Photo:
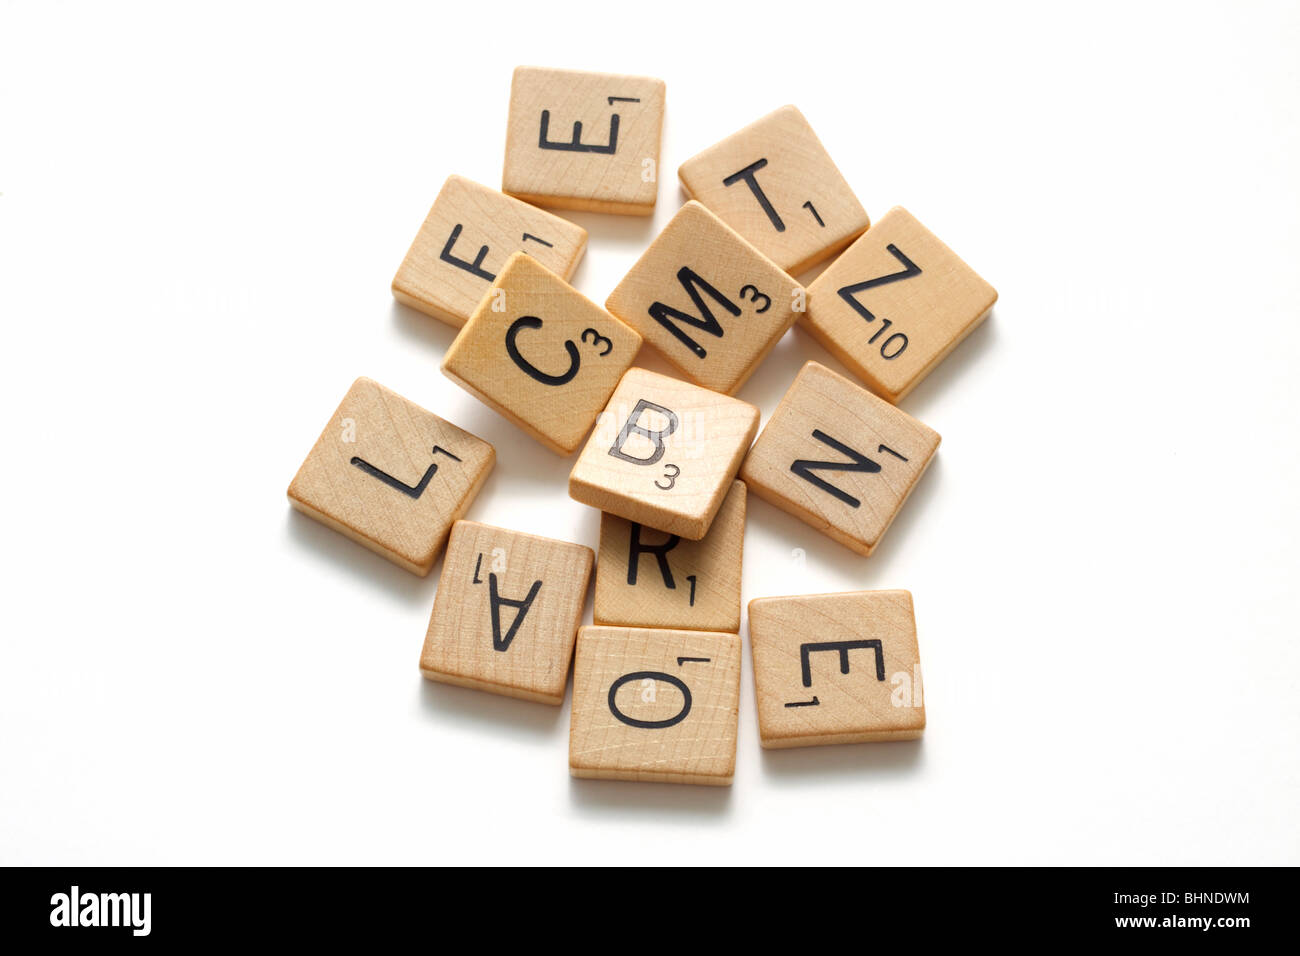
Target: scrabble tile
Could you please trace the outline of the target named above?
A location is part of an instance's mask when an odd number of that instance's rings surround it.
[[[555,705],[563,702],[574,643],[586,598],[594,557],[592,550],[584,546],[467,521],[458,521],[453,528],[420,661],[420,671],[427,679]]]
[[[869,555],[886,531],[931,460],[941,440],[937,432],[840,375],[815,362],[807,362],[779,404],[742,466],[741,476],[751,491],[862,555]]]
[[[758,428],[759,412],[754,406],[673,378],[633,367],[624,375],[575,464],[569,479],[570,497],[603,511],[693,541],[704,537]]]
[[[473,315],[444,354],[442,372],[553,451],[566,456],[577,449],[639,351],[642,337],[522,252],[512,256]]]
[[[565,280],[573,274],[586,246],[587,232],[571,222],[459,176],[452,175],[446,181],[393,280],[392,289],[395,299],[453,326],[461,327],[479,304],[511,253],[524,251]]]
[[[583,778],[726,785],[732,782],[736,751],[742,641],[737,634],[674,630],[588,626],[580,629],[576,654],[570,740],[570,766],[572,775]]]
[[[749,603],[749,624],[761,742],[765,749],[919,738],[926,724],[912,595],[906,590],[879,590],[803,596],[759,598]]]
[[[906,210],[895,206],[822,273],[808,289],[807,310],[800,320],[811,334],[875,392],[894,403],[900,400],[982,321],[996,301],[997,292]]]
[[[784,106],[684,162],[679,169],[679,178],[688,195],[704,204],[789,274],[797,275],[841,250],[869,227],[869,217],[801,112],[793,106]]]
[[[419,576],[427,575],[453,524],[467,510],[493,466],[496,454],[492,445],[429,412],[370,379],[356,379],[287,490],[292,506]]]
[[[660,142],[665,100],[665,82],[646,77],[520,66],[515,70],[511,90],[502,191],[526,201],[552,207],[636,215],[651,215],[656,201]]]
[[[746,507],[746,488],[742,481],[734,481],[706,535],[698,541],[688,541],[606,513],[602,515],[596,579],[594,618],[596,624],[738,632],[740,624],[741,570]]]
[[[694,383],[730,395],[739,388],[795,320],[794,306],[804,307],[804,293],[800,286],[700,203],[692,201],[684,205],[610,295],[605,308],[639,331],[664,357]]]

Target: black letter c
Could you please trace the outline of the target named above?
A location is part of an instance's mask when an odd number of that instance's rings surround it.
[[[523,372],[543,384],[551,386],[561,386],[572,380],[579,370],[581,359],[577,348],[572,341],[566,340],[565,347],[570,359],[570,365],[567,371],[560,375],[550,375],[537,368],[524,358],[517,346],[516,339],[521,329],[540,329],[543,325],[542,319],[534,316],[523,316],[513,322],[506,333],[505,342],[508,355]]]

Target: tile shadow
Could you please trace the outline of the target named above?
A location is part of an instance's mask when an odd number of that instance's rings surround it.
[[[485,735],[504,734],[535,739],[554,737],[566,724],[562,719],[565,707],[517,699],[483,691],[435,682],[420,677],[419,702],[423,714],[443,724],[484,730]]]
[[[380,590],[387,591],[405,603],[423,607],[430,606],[440,571],[441,559],[436,562],[429,575],[423,578],[405,570],[334,530],[286,505],[286,533],[294,545],[310,552],[314,559],[338,566],[346,573],[367,580]]]
[[[923,739],[908,741],[834,745],[778,750],[762,749],[762,773],[765,780],[778,785],[796,784],[829,776],[885,779],[913,774],[920,768],[923,758]]]
[[[570,777],[571,800],[579,812],[596,817],[620,818],[643,817],[649,814],[670,814],[678,818],[691,818],[704,822],[714,821],[730,812],[733,787],[719,787],[662,783],[644,783],[613,780],[590,780]]]

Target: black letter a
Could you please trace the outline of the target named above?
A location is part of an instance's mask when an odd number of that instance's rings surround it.
[[[497,575],[493,572],[489,577],[491,617],[493,636],[493,648],[497,651],[507,651],[540,589],[542,583],[539,579],[533,583],[526,597],[522,600],[516,600],[499,597]],[[502,605],[515,608],[517,613],[503,639],[501,634],[500,609]]]

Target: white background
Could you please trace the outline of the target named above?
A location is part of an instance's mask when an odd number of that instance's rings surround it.
[[[3,648],[0,652],[0,861],[11,863],[1300,863],[1298,409],[1300,213],[1300,17],[1285,4],[973,4],[504,3],[407,6],[3,4],[0,40],[0,314],[3,318]],[[875,556],[864,560],[754,498],[745,543],[745,596],[903,586],[915,592],[929,723],[923,742],[762,753],[746,652],[736,779],[731,790],[571,781],[567,767],[568,711],[424,682],[416,665],[438,578],[418,579],[289,509],[283,491],[353,378],[364,373],[495,443],[500,459],[469,517],[595,546],[598,515],[565,496],[568,462],[543,450],[438,373],[452,329],[392,302],[388,282],[448,173],[499,185],[511,69],[523,63],[650,74],[669,84],[659,205],[653,220],[573,214],[592,236],[574,284],[599,303],[682,201],[674,171],[685,158],[787,101],[802,108],[873,218],[903,203],[1000,290],[989,320],[902,404],[945,437],[937,459]],[[838,365],[795,329],[739,394],[768,414],[806,358]]]

